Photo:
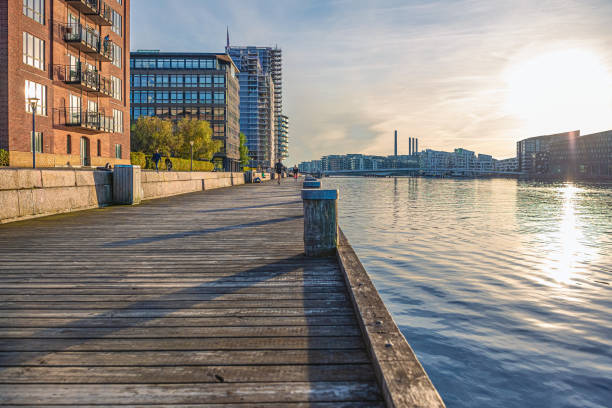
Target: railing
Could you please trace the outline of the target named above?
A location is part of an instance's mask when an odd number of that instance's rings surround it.
[[[100,0],[66,0],[66,2],[79,10],[92,19],[98,24],[105,25],[112,25],[112,21],[111,8],[107,6],[105,2]]]
[[[55,74],[55,78],[68,84],[74,84],[79,88],[109,96],[112,96],[112,84],[110,79],[103,77],[97,70],[93,69],[83,68],[83,64],[79,63],[76,65],[56,65],[54,68]]]
[[[113,52],[112,41],[107,38],[102,40],[98,32],[79,23],[71,23],[64,26],[64,41],[71,43],[77,43],[86,47],[87,48],[81,48],[84,52],[99,54],[110,62],[113,58]]]
[[[86,110],[77,107],[75,108],[64,108],[59,110],[59,115],[60,121],[66,126],[73,126],[85,129],[104,132],[113,132],[114,127],[113,126],[114,122],[112,117],[105,116],[103,112]]]

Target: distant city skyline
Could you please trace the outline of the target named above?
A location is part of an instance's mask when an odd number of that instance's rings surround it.
[[[544,2],[467,0],[463,1],[392,1],[373,4],[365,1],[263,2],[228,1],[223,3],[210,3],[193,0],[148,2],[137,0],[132,2],[132,49],[159,49],[169,51],[223,52],[228,25],[232,43],[238,45],[277,45],[283,49],[284,110],[291,119],[288,165],[330,154],[358,153],[387,155],[393,152],[393,130],[398,129],[398,154],[408,153],[408,137],[419,137],[421,149],[451,150],[459,146],[502,158],[513,157],[517,140],[532,136],[580,129],[584,134],[612,129],[612,16],[612,2],[601,0],[584,1],[562,0]]]

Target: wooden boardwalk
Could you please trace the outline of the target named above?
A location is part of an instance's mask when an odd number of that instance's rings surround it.
[[[289,179],[280,187],[274,184],[240,186],[150,201],[140,205],[115,207],[55,216],[0,226],[0,405],[80,406],[101,405],[151,406],[330,407],[383,407],[382,394],[336,258],[312,259],[303,257],[303,213],[298,184]]]

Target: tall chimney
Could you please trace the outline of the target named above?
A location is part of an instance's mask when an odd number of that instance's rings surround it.
[[[395,130],[394,133],[394,156],[397,157],[397,130]]]
[[[415,152],[413,153],[418,154],[418,138],[416,138],[415,141]]]
[[[409,137],[409,155],[413,154],[412,153],[412,139],[413,138]]]

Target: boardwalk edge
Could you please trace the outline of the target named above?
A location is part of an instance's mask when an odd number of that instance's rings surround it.
[[[337,258],[347,286],[368,351],[372,359],[377,379],[382,390],[387,407],[392,408],[421,407],[426,408],[445,408],[444,404],[436,389],[408,343],[400,331],[386,307],[363,266],[342,230],[339,227],[339,239],[337,251]]]

